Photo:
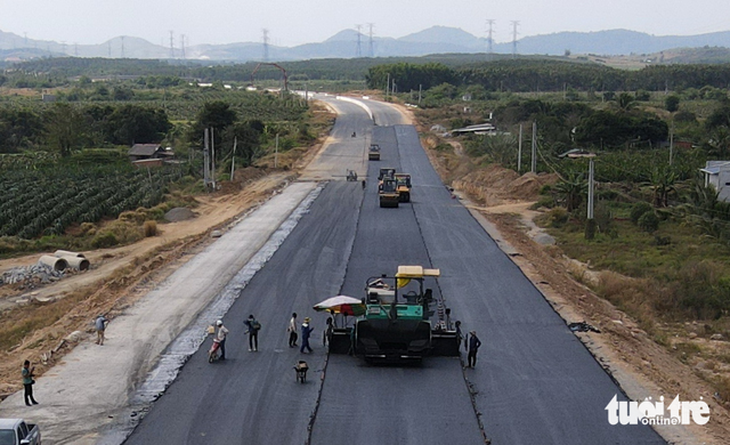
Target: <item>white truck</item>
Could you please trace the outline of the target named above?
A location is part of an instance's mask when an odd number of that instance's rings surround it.
[[[0,419],[0,445],[41,445],[41,435],[39,425],[26,423],[23,419]]]

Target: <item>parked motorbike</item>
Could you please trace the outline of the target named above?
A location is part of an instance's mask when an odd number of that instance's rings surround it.
[[[214,338],[211,346],[208,353],[209,355],[208,359],[209,363],[212,363],[220,359],[220,342],[221,341],[216,338]]]

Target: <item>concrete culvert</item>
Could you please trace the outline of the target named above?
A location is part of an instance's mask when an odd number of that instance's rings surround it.
[[[66,259],[48,255],[44,255],[39,259],[38,263],[51,267],[55,270],[62,271],[68,267],[68,263]]]
[[[66,257],[73,257],[86,258],[84,254],[76,252],[64,250],[58,250],[54,252],[54,256],[61,258]]]
[[[86,258],[74,257],[64,257],[68,264],[68,267],[79,270],[84,271],[90,269],[90,262]]]

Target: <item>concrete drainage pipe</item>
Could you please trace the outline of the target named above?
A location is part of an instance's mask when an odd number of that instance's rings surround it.
[[[76,257],[71,257],[65,256],[61,258],[67,261],[69,267],[79,270],[83,271],[88,270],[90,266],[90,262],[86,258]]]
[[[66,259],[48,255],[44,255],[39,259],[38,263],[51,267],[55,270],[62,271],[68,267],[68,263]]]
[[[58,250],[54,252],[54,256],[61,258],[62,257],[74,257],[85,258],[85,255],[82,253],[75,252],[64,250]]]

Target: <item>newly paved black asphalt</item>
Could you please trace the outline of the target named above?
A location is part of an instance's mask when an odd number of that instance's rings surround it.
[[[208,365],[204,349],[192,356],[168,391],[157,402],[126,443],[214,444],[227,443],[254,444],[483,444],[483,433],[495,444],[626,444],[665,443],[650,428],[609,426],[604,407],[619,390],[535,288],[469,214],[442,185],[426,157],[412,126],[374,127],[372,137],[382,145],[382,161],[370,163],[366,191],[361,190],[360,183],[330,182],[278,251],[246,287],[223,321],[231,330],[226,361]],[[429,358],[419,367],[368,366],[349,356],[331,356],[324,373],[325,351],[320,342],[325,316],[310,310],[317,301],[341,293],[361,297],[366,277],[394,272],[398,264],[422,264],[442,269],[437,288],[468,331],[475,328],[484,343],[476,369],[463,371],[457,358]],[[295,384],[292,366],[302,355],[286,346],[286,324],[292,310],[315,319],[314,353],[305,357],[311,367],[308,384]],[[377,204],[375,168],[392,165],[413,175],[413,202],[394,209],[380,209]],[[247,352],[243,321],[252,312],[263,323],[258,352]],[[398,118],[383,105],[373,105],[377,123],[398,124]],[[340,116],[336,125],[347,125],[347,116]],[[468,392],[474,390],[477,415]]]

